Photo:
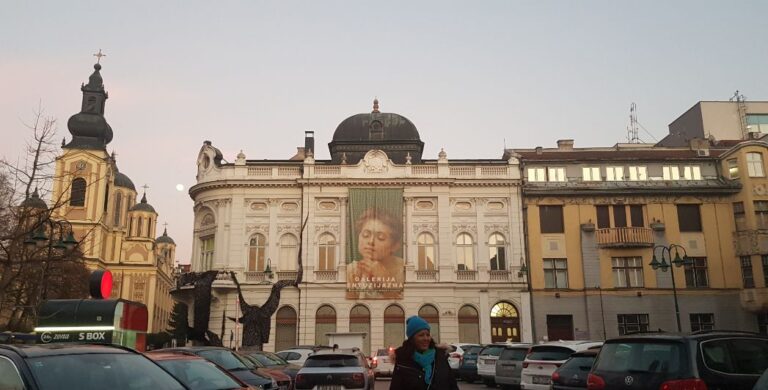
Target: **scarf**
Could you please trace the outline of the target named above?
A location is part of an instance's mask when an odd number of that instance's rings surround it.
[[[436,352],[434,348],[431,348],[423,352],[415,351],[413,355],[414,361],[420,366],[421,366],[425,373],[425,381],[428,385],[431,384],[435,355]]]

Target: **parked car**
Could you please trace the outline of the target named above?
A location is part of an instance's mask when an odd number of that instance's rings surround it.
[[[191,353],[204,358],[213,362],[220,366],[244,382],[260,389],[277,389],[277,383],[271,378],[257,372],[249,367],[244,358],[228,348],[212,346],[192,346],[188,347],[181,347],[161,349],[156,351],[171,352],[182,352]]]
[[[766,369],[760,377],[756,383],[753,388],[753,390],[768,390],[768,369]]]
[[[242,353],[238,353],[241,357],[245,358],[245,362],[249,369],[254,370],[263,375],[269,377],[275,381],[279,390],[292,390],[292,381],[291,377],[280,370],[281,369],[267,367],[254,357]]]
[[[477,371],[477,363],[478,353],[485,347],[481,345],[473,346],[466,350],[463,356],[462,362],[459,368],[459,377],[464,381],[471,384],[473,382],[481,379]]]
[[[298,365],[289,363],[281,358],[277,355],[271,352],[263,351],[244,351],[244,353],[258,360],[267,367],[278,369],[290,377],[292,382],[295,382],[295,377],[301,367]]]
[[[99,389],[121,390],[144,389],[183,390],[187,389],[183,384],[150,359],[135,351],[124,347],[109,345],[68,344],[19,344],[15,345],[0,345],[0,389],[46,390],[61,389],[94,390]]]
[[[588,350],[573,353],[570,358],[557,369],[551,376],[552,384],[551,390],[587,390],[587,379],[599,350]]]
[[[377,377],[391,377],[393,372],[394,367],[393,362],[394,350],[393,346],[388,348],[378,349],[376,354],[373,358],[373,363],[374,375]]]
[[[495,387],[495,383],[496,363],[502,350],[503,350],[504,346],[499,344],[494,344],[487,346],[480,351],[477,358],[477,372],[484,384],[489,387]]]
[[[454,373],[457,378],[459,375],[458,371],[461,364],[464,352],[471,346],[477,346],[477,344],[467,343],[455,343],[450,345],[450,349],[448,359],[449,365]]]
[[[742,332],[713,330],[686,335],[664,333],[629,335],[608,340],[601,350],[588,378],[588,388],[595,390],[628,389],[706,389],[751,390],[761,375],[768,367],[768,336]]]
[[[551,374],[560,366],[575,352],[581,351],[601,346],[603,342],[587,341],[555,341],[532,346],[523,363],[523,368],[521,374],[521,388],[528,390],[549,390],[551,383]]]
[[[296,377],[295,388],[299,390],[306,389],[362,389],[373,390],[375,385],[375,377],[373,371],[368,364],[365,356],[355,349],[351,350],[335,349],[337,350],[322,350],[310,355]]]
[[[215,390],[220,389],[245,390],[253,388],[211,361],[190,353],[170,352],[162,352],[153,351],[144,354],[158,364],[175,378],[181,382],[191,390]]]
[[[504,345],[495,367],[495,383],[499,385],[504,389],[515,388],[519,388],[520,384],[522,367],[525,358],[531,346],[531,344],[514,344]]]
[[[316,350],[312,348],[293,348],[276,352],[276,356],[277,355],[289,363],[298,365],[299,366],[303,366],[304,362],[306,361],[307,357],[316,352]]]

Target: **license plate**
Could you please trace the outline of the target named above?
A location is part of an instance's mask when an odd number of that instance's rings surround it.
[[[342,390],[342,387],[338,385],[320,385],[322,386],[318,386],[318,390]]]
[[[489,359],[487,359],[483,362],[486,364],[495,364],[495,360]]]
[[[552,377],[544,376],[532,376],[532,383],[535,384],[542,384],[546,385],[550,384],[551,378]]]

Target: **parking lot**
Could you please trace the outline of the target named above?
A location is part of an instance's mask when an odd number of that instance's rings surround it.
[[[476,389],[490,389],[481,383],[468,384],[459,380],[459,388],[463,390]],[[379,378],[376,382],[375,390],[388,390],[390,385],[390,380],[387,378]]]

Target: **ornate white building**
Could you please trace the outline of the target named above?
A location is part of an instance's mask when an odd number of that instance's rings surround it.
[[[295,279],[300,236],[303,241],[304,276],[300,289],[290,287],[283,290],[281,305],[273,319],[271,336],[265,350],[278,350],[297,344],[326,344],[326,332],[365,331],[369,351],[403,342],[405,317],[417,314],[427,318],[440,342],[488,342],[512,339],[532,342],[531,308],[525,273],[520,272],[525,256],[519,161],[513,157],[509,159],[450,160],[442,150],[436,160],[422,159],[423,144],[414,125],[401,115],[379,112],[376,100],[373,112],[355,115],[340,123],[330,144],[331,160],[314,160],[314,132],[305,133],[305,145],[289,160],[247,160],[242,151],[233,163],[226,163],[220,151],[207,140],[199,152],[197,182],[189,191],[195,203],[193,271],[218,270],[235,271],[243,285],[245,301],[258,306],[267,299],[273,280]],[[402,190],[402,254],[405,276],[401,299],[347,299],[347,245],[356,237],[348,203],[350,192],[362,188]],[[238,317],[237,296],[233,282],[223,278],[214,283],[209,329],[221,336],[226,346],[239,344],[241,329],[225,317]],[[301,225],[306,218],[307,224],[301,236]]]

